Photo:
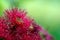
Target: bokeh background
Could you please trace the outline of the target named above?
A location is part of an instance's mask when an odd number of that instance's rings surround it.
[[[4,12],[4,10],[9,9],[15,7],[19,7],[17,8],[24,9],[26,12],[27,10],[28,15],[33,18],[35,19],[36,23],[37,23],[43,27],[46,29],[44,30],[47,30],[53,37],[54,35],[55,40],[60,40],[60,0],[0,0],[0,16],[2,16]]]

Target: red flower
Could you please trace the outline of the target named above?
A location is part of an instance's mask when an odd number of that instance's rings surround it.
[[[47,40],[51,40],[51,36],[49,36],[47,32],[43,30],[41,26],[37,25],[33,20],[34,19],[32,19],[27,16],[25,11],[17,9],[18,8],[13,8],[15,9],[7,10],[6,11],[4,17],[1,17],[0,20],[0,40],[43,40],[42,36],[40,35],[41,31],[46,37],[44,38]]]

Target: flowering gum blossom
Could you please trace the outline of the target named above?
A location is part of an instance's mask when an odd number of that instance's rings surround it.
[[[33,19],[32,19],[26,15],[28,13],[24,11],[17,8],[12,8],[14,9],[6,10],[3,17],[0,17],[0,40],[52,40],[52,36],[47,33],[49,32],[46,31],[40,26],[35,23]],[[42,34],[41,35],[41,33],[42,33]]]

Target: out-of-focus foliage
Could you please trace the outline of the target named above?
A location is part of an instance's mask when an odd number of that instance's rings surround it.
[[[2,15],[3,11],[8,8],[17,7],[23,9],[24,9],[28,12],[28,16],[29,15],[35,19],[37,23],[44,27],[45,29],[49,31],[49,33],[50,33],[57,39],[55,40],[60,40],[60,31],[59,33],[60,27],[60,1],[58,0],[1,0],[0,3],[0,15]]]
[[[0,0],[0,16],[2,16],[4,10],[9,8],[10,5],[8,1],[6,0]]]

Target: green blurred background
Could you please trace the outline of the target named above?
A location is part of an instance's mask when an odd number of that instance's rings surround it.
[[[17,8],[23,9],[27,11],[29,16],[35,19],[36,22],[47,30],[48,32],[54,36],[55,40],[60,40],[60,0],[0,0],[0,16],[2,16],[4,11],[4,10],[9,9],[15,7],[19,7]]]

